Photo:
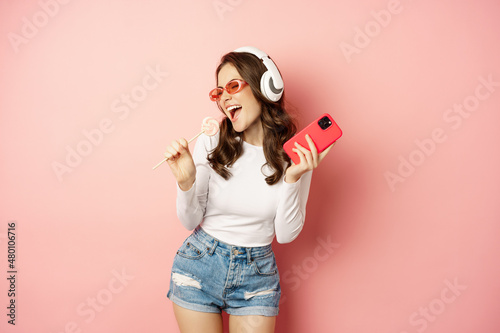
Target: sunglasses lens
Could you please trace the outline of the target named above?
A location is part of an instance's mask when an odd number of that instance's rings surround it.
[[[237,81],[230,81],[226,86],[226,90],[227,90],[229,94],[233,94],[239,91],[240,89],[240,83]]]
[[[220,98],[223,92],[224,91],[220,88],[216,88],[212,90],[209,95],[211,100],[214,101],[218,101]]]

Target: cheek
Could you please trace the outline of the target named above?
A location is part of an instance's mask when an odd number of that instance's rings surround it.
[[[250,117],[255,119],[259,118],[261,114],[261,110],[259,105],[258,104],[254,104],[249,110],[249,113],[248,113]]]
[[[219,110],[219,111],[225,115],[225,112],[220,103],[220,101],[217,102],[217,106]]]
[[[244,101],[246,106],[252,114],[255,113],[259,114],[260,116],[261,108],[260,104],[257,100],[251,93],[249,96],[245,96],[244,100],[242,100],[242,102]]]

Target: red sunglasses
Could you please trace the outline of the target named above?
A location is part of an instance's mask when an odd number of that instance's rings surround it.
[[[209,95],[211,100],[214,101],[219,101],[225,89],[231,95],[236,93],[242,90],[248,83],[242,80],[237,79],[229,81],[226,85],[224,89],[219,87],[214,89],[210,91]]]

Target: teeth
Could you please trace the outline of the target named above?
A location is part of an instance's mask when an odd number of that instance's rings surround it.
[[[232,111],[238,108],[241,108],[241,106],[237,105],[234,105],[230,106],[228,109],[227,107],[227,111]]]

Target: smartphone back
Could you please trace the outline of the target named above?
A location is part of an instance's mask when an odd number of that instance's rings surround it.
[[[305,137],[306,133],[310,136],[314,143],[319,153],[321,152],[342,136],[342,131],[329,114],[326,112],[285,143],[283,147],[285,151],[295,164],[300,164],[300,157],[291,149],[295,148],[295,142],[308,149],[309,149],[309,145]]]

